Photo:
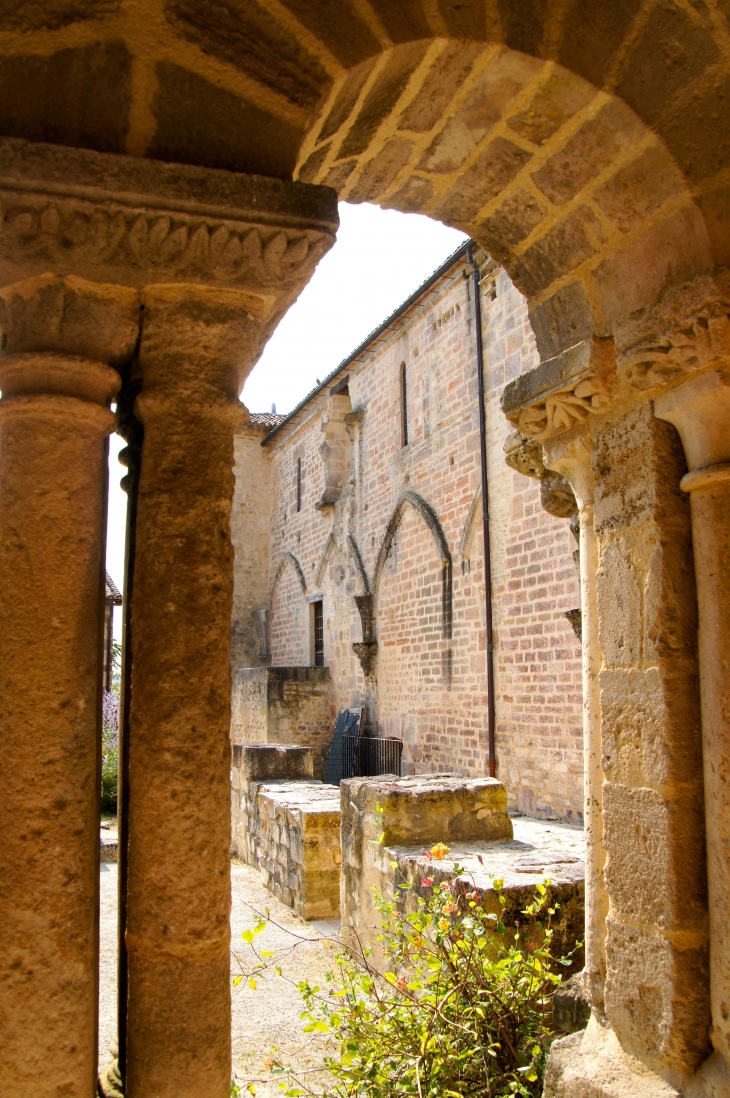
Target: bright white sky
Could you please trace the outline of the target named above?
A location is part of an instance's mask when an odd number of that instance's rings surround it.
[[[434,271],[466,239],[462,233],[419,215],[407,215],[369,205],[339,204],[341,223],[336,243],[319,265],[311,281],[282,321],[246,383],[242,398],[251,412],[269,411],[275,402],[278,413],[287,413],[320,381],[344,359]],[[116,435],[110,439],[110,484],[107,552],[107,568],[118,587],[122,590],[126,497],[118,485],[126,470],[116,460],[124,441]],[[120,634],[121,613],[115,612],[115,634]]]

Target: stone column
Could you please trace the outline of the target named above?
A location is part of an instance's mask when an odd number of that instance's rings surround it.
[[[0,1093],[11,1098],[32,1098],[53,1093],[88,1098],[95,1092],[97,1057],[99,832],[101,674],[107,437],[116,421],[108,405],[119,387],[119,374],[107,364],[122,362],[131,352],[138,334],[138,295],[133,291],[47,276],[13,284],[0,292],[4,352],[0,360],[0,728],[0,984]]]
[[[335,192],[329,188],[0,138],[0,197],[4,211],[0,266],[8,281],[46,272],[129,286],[135,302],[142,292],[145,306],[137,354],[143,377],[137,409],[145,431],[141,458],[132,618],[128,756],[130,776],[127,920],[128,986],[126,1093],[131,1098],[228,1098],[230,1087],[230,993],[228,972],[230,639],[233,554],[229,536],[234,431],[241,418],[237,394],[279,319],[300,293],[324,252],[332,245],[338,222]]]
[[[583,1098],[587,1093],[613,1098],[627,1093],[666,1098],[684,1090],[708,1053],[709,1005],[707,906],[696,633],[697,625],[689,509],[678,487],[685,463],[678,437],[654,418],[649,399],[617,379],[611,340],[596,340],[570,349],[511,383],[503,395],[503,409],[520,430],[544,443],[549,465],[573,480],[584,511],[581,552],[586,641],[596,660],[586,673],[587,787],[603,794],[600,809],[605,886],[599,918],[591,907],[599,819],[590,822],[588,874],[588,986],[595,1012],[587,1030],[552,1046],[544,1090],[548,1098]],[[589,444],[590,470],[578,475],[579,455],[572,449],[583,436]],[[602,938],[605,926],[604,1011],[599,1011]],[[590,481],[593,485],[593,538],[588,531]],[[588,811],[599,812],[597,798]]]
[[[144,292],[145,316],[140,352],[143,386],[136,408],[145,430],[138,507],[133,617],[134,622],[130,728],[130,829],[127,946],[129,961],[126,1094],[131,1098],[228,1098],[231,1076],[229,921],[230,909],[230,629],[233,595],[233,552],[230,540],[234,434],[247,414],[237,395],[272,326],[268,304],[244,292],[183,285],[152,286]]]
[[[603,784],[599,674],[602,664],[598,630],[597,588],[598,550],[594,525],[594,477],[591,462],[591,438],[585,431],[566,440],[559,437],[544,445],[546,465],[569,480],[578,506],[580,523],[579,548],[580,567],[584,757],[584,814],[586,849],[585,860],[585,964],[583,976],[584,990],[595,1013],[603,1019],[606,969],[606,923],[608,912],[608,896],[604,877],[605,853],[603,838]]]
[[[705,1072],[717,1079],[718,1094],[720,1081],[730,1090],[730,888],[730,659],[730,441],[730,369],[721,363],[717,368],[688,380],[655,400],[655,415],[675,425],[681,437],[689,470],[679,484],[691,501],[692,533],[699,614],[699,644],[705,809],[709,903],[712,1024],[711,1035],[716,1056]]]
[[[146,290],[144,331],[140,351],[144,387],[136,405],[145,433],[138,503],[135,571],[132,698],[130,716],[130,828],[127,945],[129,959],[128,1050],[126,1092],[129,1098],[227,1097],[230,1087],[229,911],[230,907],[230,627],[232,604],[233,554],[228,531],[233,488],[233,438],[246,413],[238,398],[243,369],[256,356],[259,321],[250,315],[251,300],[244,293],[174,285]]]

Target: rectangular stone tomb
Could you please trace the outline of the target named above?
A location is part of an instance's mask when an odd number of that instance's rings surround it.
[[[377,936],[382,926],[373,901],[373,885],[388,899],[397,898],[404,912],[415,910],[418,896],[427,895],[421,881],[459,881],[459,887],[478,892],[480,903],[495,914],[500,910],[492,880],[502,878],[506,903],[502,916],[506,925],[513,924],[531,898],[538,883],[551,880],[550,899],[560,905],[553,920],[555,951],[559,956],[584,938],[584,840],[582,828],[527,818],[509,819],[505,788],[494,779],[466,779],[443,776],[394,779],[352,779],[341,784],[342,850],[341,903],[342,935],[351,945],[372,948],[371,961],[379,965]],[[449,851],[441,860],[430,855],[430,850],[437,842],[447,845]],[[583,957],[580,949],[566,974],[582,969]],[[413,880],[413,889],[402,893],[396,885]],[[454,870],[457,865],[465,870],[459,878]],[[384,838],[378,844],[381,823]]]
[[[340,834],[339,791],[312,778],[312,749],[283,745],[234,745],[232,773],[232,850],[246,863],[258,868],[265,887],[305,919],[339,918]]]

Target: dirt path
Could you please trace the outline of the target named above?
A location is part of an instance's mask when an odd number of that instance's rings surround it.
[[[232,976],[250,970],[252,954],[240,934],[255,925],[255,910],[263,914],[267,906],[277,926],[271,924],[255,939],[258,948],[276,952],[274,962],[282,967],[283,977],[277,976],[273,968],[262,978],[258,978],[255,991],[244,978],[232,993],[232,1032],[234,1076],[244,1092],[250,1081],[255,1083],[257,1098],[274,1098],[282,1093],[263,1065],[274,1046],[277,1059],[308,1071],[320,1066],[327,1039],[324,1035],[303,1034],[301,1017],[302,1002],[294,984],[301,980],[324,985],[326,972],[331,969],[336,947],[331,940],[338,924],[307,924],[262,887],[257,870],[239,863],[232,863]],[[107,1063],[116,1039],[116,951],[117,867],[115,863],[105,863],[101,870],[101,943],[99,1049],[100,1067]],[[311,939],[296,944],[300,938]],[[310,1076],[314,1083],[319,1076]]]

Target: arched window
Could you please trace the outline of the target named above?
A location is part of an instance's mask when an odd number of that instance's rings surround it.
[[[409,441],[408,426],[407,382],[407,367],[405,361],[401,365],[401,395],[402,417],[402,447],[407,446]]]

